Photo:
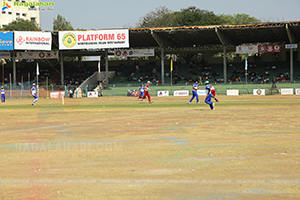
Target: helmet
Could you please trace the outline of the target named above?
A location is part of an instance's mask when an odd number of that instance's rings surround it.
[[[209,84],[209,81],[205,81],[205,84]]]

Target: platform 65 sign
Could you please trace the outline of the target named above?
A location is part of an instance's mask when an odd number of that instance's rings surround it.
[[[96,49],[119,48],[129,48],[129,30],[127,29],[115,29],[113,30],[109,30],[87,31],[60,31],[59,34],[59,49],[61,50],[74,49]]]

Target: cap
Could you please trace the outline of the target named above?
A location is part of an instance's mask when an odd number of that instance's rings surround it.
[[[209,82],[210,81],[205,81],[205,84],[208,84]]]
[[[35,83],[32,84],[35,85]]]
[[[149,83],[150,83],[150,81],[146,82]]]

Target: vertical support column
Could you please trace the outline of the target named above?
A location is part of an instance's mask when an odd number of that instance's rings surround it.
[[[16,64],[15,53],[13,50],[12,54],[13,68],[13,87],[15,88],[17,84],[16,83]]]
[[[161,78],[163,86],[165,82],[164,79],[164,73],[165,75],[164,70],[164,50],[165,49],[161,48]]]
[[[290,81],[293,82],[293,50],[291,47],[290,52]]]
[[[63,60],[64,60],[63,56],[63,52],[60,52],[60,59],[61,73],[61,85],[64,85],[64,64]]]
[[[109,72],[108,74],[109,70],[108,72],[108,49],[106,49],[105,52],[105,65],[106,75],[105,79],[107,86],[109,84],[108,79]]]
[[[227,54],[226,50],[226,46],[223,46],[223,68],[224,72],[223,70],[224,76],[224,83],[227,83],[227,61],[226,56],[227,58],[226,54]]]

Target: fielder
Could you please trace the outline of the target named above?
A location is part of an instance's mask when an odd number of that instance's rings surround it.
[[[199,101],[199,97],[197,92],[198,88],[199,90],[198,81],[195,81],[195,82],[192,87],[193,87],[192,95],[193,95],[189,102],[190,105],[191,103],[196,96],[197,103],[201,103]]]
[[[207,95],[205,100],[205,104],[206,103],[210,106],[211,110],[214,110],[214,104],[215,103],[211,102],[211,98],[213,97],[211,93],[211,84],[210,86],[209,81],[205,81]]]
[[[147,95],[149,103],[154,103],[151,101],[151,97],[149,93],[149,92],[151,89],[149,87],[150,81],[148,81],[145,87],[145,90],[144,95],[142,99],[142,100],[146,100],[145,99]]]
[[[214,98],[217,103],[218,101],[218,99],[216,97],[216,91],[213,85],[211,84],[209,84],[211,89],[212,98]]]
[[[0,91],[1,93],[1,99],[2,103],[5,103],[5,97],[6,93],[3,86],[2,86]]]
[[[35,98],[32,102],[33,107],[38,100],[37,91],[35,87],[35,83],[33,83],[33,87],[31,89],[31,95]]]

